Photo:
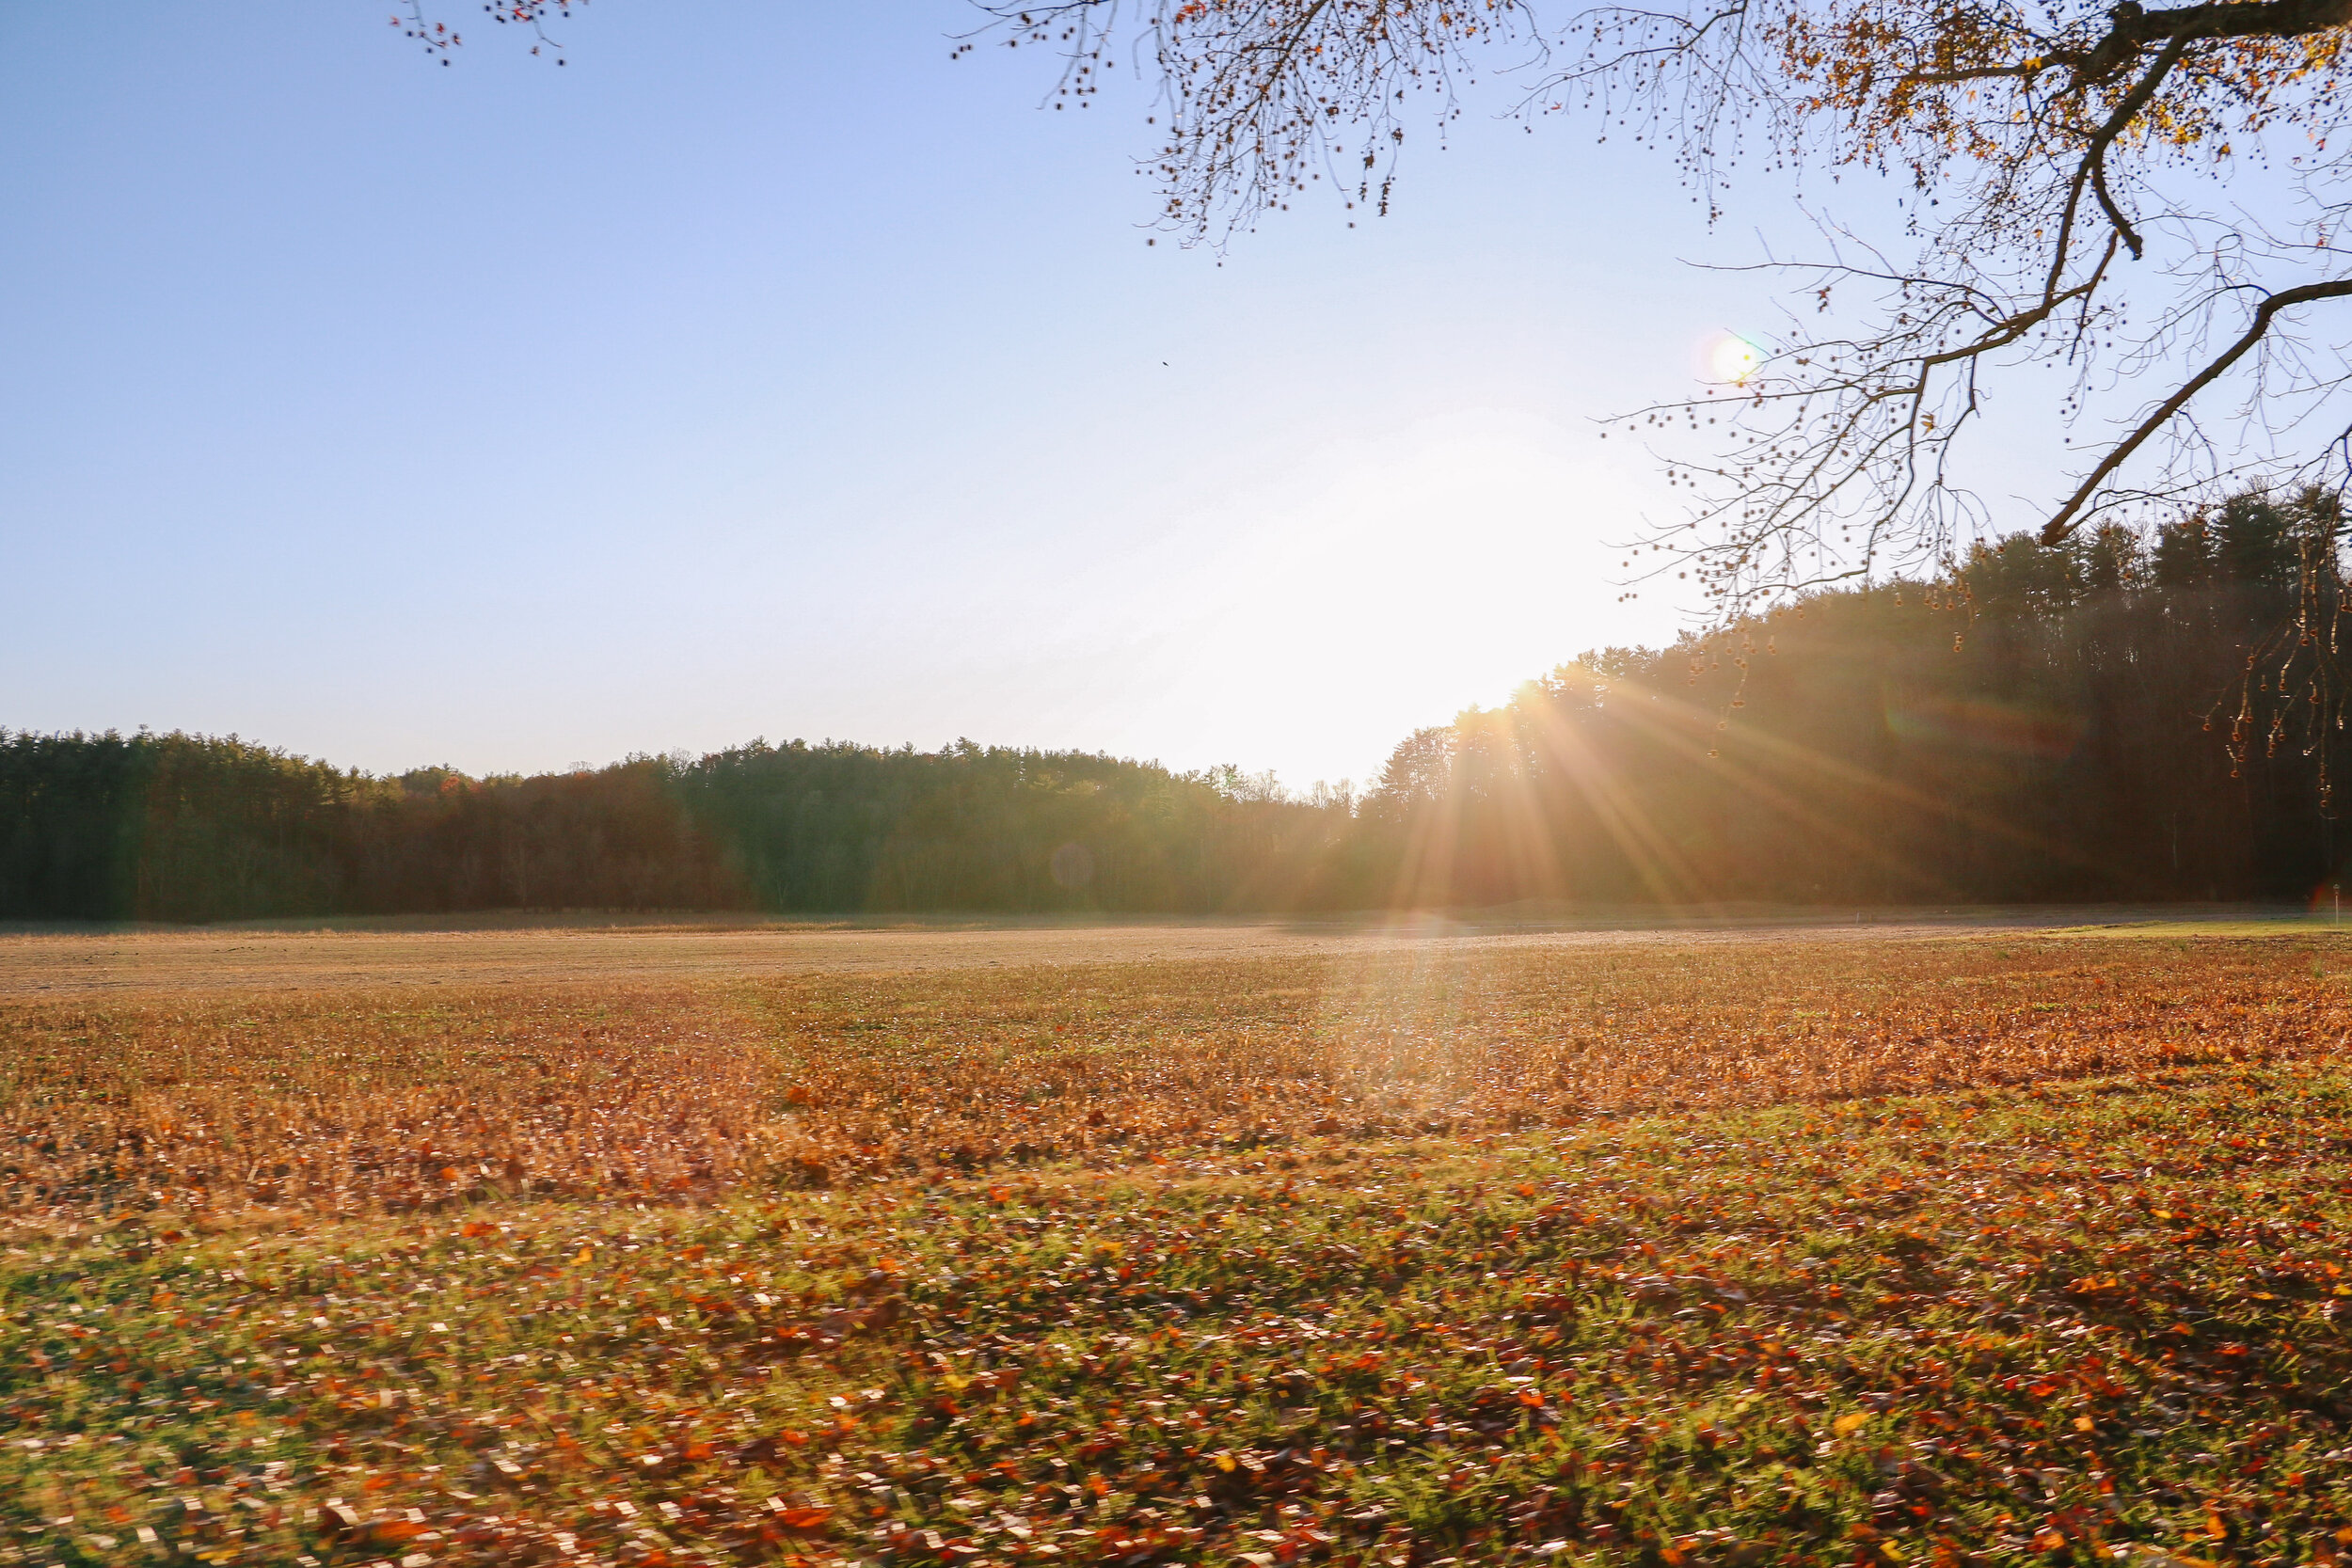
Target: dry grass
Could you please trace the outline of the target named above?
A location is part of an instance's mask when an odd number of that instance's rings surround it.
[[[775,976],[1282,955],[1416,938],[1382,926],[1278,926],[1258,922],[1053,924],[937,920],[883,926],[801,921],[695,921],[629,925],[583,919],[455,928],[402,923],[278,928],[220,927],[0,934],[0,996],[43,998],[376,990],[502,985],[708,983]]]
[[[92,992],[0,1003],[0,1565],[170,1561],[422,1568],[1164,1564],[1409,1568],[1549,1562],[1607,1568],[2343,1563],[2352,1559],[2351,1097],[2339,949],[2317,937],[1924,942],[1641,939],[1371,944],[1200,961],[443,985],[336,983],[290,991]]]
[[[242,1212],[392,1212],[523,1195],[703,1199],[743,1185],[820,1185],[907,1175],[929,1179],[1063,1161],[1091,1165],[1282,1160],[1311,1146],[1557,1125],[1648,1111],[1736,1108],[2342,1053],[2347,1027],[2334,946],[2311,939],[2099,942],[2007,937],[1992,940],[1429,944],[1237,959],[648,983],[548,984],[0,1003],[0,1210],[24,1224],[155,1210],[222,1223]]]
[[[838,974],[878,974],[987,968],[1357,956],[1406,952],[1652,947],[1661,941],[1657,910],[1554,911],[1504,909],[1462,917],[1421,915],[1279,921],[1225,918],[1120,921],[931,918],[886,923],[707,916],[658,921],[525,915],[460,927],[411,917],[302,924],[55,931],[0,930],[0,996],[45,999],[466,987],[504,984],[675,984]],[[1946,935],[1971,930],[2045,931],[2090,920],[2076,934],[2132,933],[2118,923],[2149,911],[2047,908],[2020,911],[1875,912],[1867,925],[1842,925],[1846,912],[1786,911],[1777,922],[1693,912],[1670,940],[1696,945],[1809,942]],[[2324,929],[2277,911],[2223,910],[2196,928],[2203,935],[2268,935],[2298,926],[2314,936]],[[2179,930],[2179,911],[2162,915],[2167,929]]]

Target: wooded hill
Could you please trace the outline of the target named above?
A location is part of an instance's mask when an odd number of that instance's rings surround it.
[[[2330,499],[2242,497],[2143,538],[2114,528],[2048,549],[2022,537],[1978,549],[1940,579],[1817,594],[1799,606],[1662,650],[1612,649],[1561,668],[1511,701],[1406,737],[1368,796],[1294,800],[1229,770],[1189,774],[1106,756],[956,745],[935,752],[794,741],[562,774],[477,779],[437,768],[373,778],[230,738],[0,734],[0,918],[167,920],[529,909],[1186,912],[1494,904],[1517,900],[1870,902],[2305,897],[2339,863],[2329,782],[2343,744],[2341,513]]]
[[[1374,805],[1397,867],[1394,902],[1486,904],[1530,896],[1858,902],[2292,898],[2310,896],[2340,863],[2330,784],[2343,755],[2341,515],[2332,500],[2311,495],[2280,505],[2247,496],[2142,538],[2114,528],[2047,548],[2025,535],[1976,550],[1941,579],[1814,595],[1801,606],[1664,650],[1608,650],[1554,672],[1501,707],[1410,736],[1392,757]]]
[[[166,920],[528,909],[760,909],[799,911],[975,910],[1203,911],[1269,907],[1302,890],[1263,886],[1268,868],[1311,862],[1322,846],[1303,842],[1345,827],[1348,817],[1296,804],[1234,799],[1206,779],[1107,757],[960,746],[932,753],[841,744],[749,745],[692,760],[644,756],[588,772],[475,780],[442,768],[372,778],[234,740],[174,736],[12,736],[0,739],[0,917]]]

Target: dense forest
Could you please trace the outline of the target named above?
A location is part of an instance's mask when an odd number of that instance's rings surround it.
[[[1607,650],[1558,669],[1507,703],[1407,736],[1371,792],[1297,798],[1230,768],[1191,774],[1104,756],[955,745],[935,752],[793,741],[554,775],[473,779],[442,768],[376,778],[243,742],[184,735],[0,735],[0,919],[167,920],[522,909],[1190,912],[1496,904],[1519,900],[1872,902],[2306,897],[2338,866],[2330,783],[2343,739],[2341,512],[2329,497],[2245,495],[2142,536],[2114,527],[2048,548],[2023,537],[1979,547],[1938,578],[1834,591],[1661,650]]]
[[[830,743],[752,744],[695,759],[644,757],[574,774],[475,779],[437,768],[383,779],[344,771],[232,739],[148,736],[0,736],[0,918],[197,920],[340,913],[443,912],[507,909],[759,909],[778,911],[1213,911],[1325,896],[1303,884],[1265,885],[1271,868],[1313,863],[1347,816],[1204,777],[1101,756],[957,746],[934,753]]]
[[[1505,705],[1416,734],[1397,750],[1369,806],[1396,879],[1385,902],[1488,904],[1525,897],[1871,903],[2308,897],[2340,864],[2330,785],[2344,750],[2342,515],[2333,498],[2309,494],[2278,501],[2249,494],[2142,536],[2113,526],[2049,548],[2025,535],[1978,548],[1939,579],[1832,593],[1665,650],[1609,650],[1556,671]]]

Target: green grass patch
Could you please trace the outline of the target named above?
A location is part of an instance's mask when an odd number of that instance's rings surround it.
[[[2351,1081],[2342,1069],[2199,1069],[2035,1090],[1665,1117],[1463,1141],[1302,1146],[1263,1169],[1074,1170],[675,1207],[500,1204],[454,1214],[193,1236],[135,1223],[13,1241],[0,1266],[0,1562],[1919,1562],[2313,1561],[2352,1554]]]

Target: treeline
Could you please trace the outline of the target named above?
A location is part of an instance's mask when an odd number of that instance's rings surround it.
[[[2280,500],[2249,494],[2144,536],[2113,526],[2049,548],[2024,535],[1977,549],[1938,579],[1834,593],[1664,650],[1609,650],[1555,672],[1504,706],[1417,734],[1398,749],[1371,804],[1395,878],[1388,902],[1489,904],[1528,897],[1853,903],[2304,898],[2341,863],[2333,784],[2344,749],[2342,512],[2334,498],[2314,492]]]
[[[1348,816],[1152,766],[1100,756],[958,745],[934,753],[830,743],[755,744],[694,759],[646,757],[571,774],[477,779],[437,768],[388,779],[342,770],[229,737],[0,735],[0,918],[193,921],[347,913],[452,912],[511,909],[1209,911],[1331,896],[1306,874]]]
[[[554,775],[473,779],[444,768],[370,777],[240,741],[182,735],[0,736],[0,919],[168,920],[525,909],[1198,912],[1579,901],[1838,903],[2304,897],[2338,868],[2333,781],[2344,740],[2342,513],[2329,497],[2248,495],[2142,536],[2113,527],[2049,549],[2022,537],[1980,548],[1938,578],[1833,593],[1663,650],[1609,649],[1529,684],[1510,704],[1409,736],[1369,795],[1290,799],[1267,778],[961,743],[935,752],[793,741]]]

